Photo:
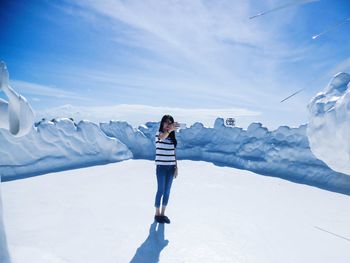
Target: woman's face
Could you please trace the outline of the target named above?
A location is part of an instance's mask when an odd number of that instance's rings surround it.
[[[172,121],[168,119],[163,123],[163,129],[164,131],[168,131],[171,127]]]

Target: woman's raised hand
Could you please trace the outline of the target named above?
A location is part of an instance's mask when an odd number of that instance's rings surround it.
[[[170,124],[170,127],[169,132],[170,132],[179,128],[180,126],[181,125],[177,122],[173,122],[175,123]]]

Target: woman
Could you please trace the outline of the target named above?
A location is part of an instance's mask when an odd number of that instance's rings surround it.
[[[175,154],[175,150],[177,143],[175,136],[175,131],[179,126],[178,122],[174,122],[173,116],[168,115],[164,115],[161,120],[159,129],[155,135],[156,151],[156,155],[155,162],[156,166],[157,184],[158,185],[155,200],[155,205],[156,209],[155,220],[160,223],[171,223],[168,217],[164,215],[165,209],[168,203],[169,196],[173,178],[176,178],[178,173],[176,156]],[[162,209],[160,212],[160,200],[163,196],[162,203]]]

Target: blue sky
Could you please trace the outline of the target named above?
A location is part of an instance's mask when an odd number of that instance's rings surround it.
[[[109,106],[119,104],[140,104],[154,106],[185,108],[237,108],[260,113],[258,120],[271,127],[285,124],[293,126],[306,123],[308,116],[306,106],[312,96],[324,88],[334,74],[340,71],[350,72],[350,22],[313,41],[311,37],[350,16],[350,1],[343,0],[298,1],[301,3],[251,20],[250,16],[293,1],[276,0],[266,1],[229,0],[225,1],[119,1],[105,0],[97,1],[87,0],[65,1],[50,0],[16,1],[1,2],[1,24],[0,59],[6,62],[10,73],[11,85],[28,99],[35,111],[67,104],[78,106]],[[280,103],[283,98],[302,88],[307,89],[286,102]]]

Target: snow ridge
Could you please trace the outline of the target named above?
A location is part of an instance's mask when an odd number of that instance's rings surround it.
[[[178,160],[196,160],[208,161],[220,166],[228,166],[252,171],[260,174],[279,177],[295,182],[307,184],[334,191],[350,194],[350,177],[346,175],[332,170],[323,162],[315,157],[311,151],[306,133],[306,125],[302,125],[297,128],[290,128],[286,126],[282,126],[271,132],[260,123],[251,123],[246,130],[241,128],[225,126],[223,118],[217,118],[214,124],[214,128],[206,128],[202,123],[198,122],[187,128],[179,130],[176,135],[178,142],[176,154]],[[159,126],[159,122],[148,122],[136,129],[125,122],[111,121],[107,123],[100,123],[100,127],[108,136],[116,138],[129,147],[135,158],[154,160],[155,155],[154,136]]]
[[[334,170],[340,172],[350,175],[350,89],[350,75],[346,73],[337,73],[324,90],[316,95],[309,103],[308,108],[310,113],[307,134],[310,142],[310,146],[312,151],[316,157],[322,160],[330,167]]]
[[[132,158],[132,153],[126,146],[117,139],[106,136],[101,130],[97,124],[84,120],[76,124],[70,119],[65,118],[62,118],[51,121],[44,121],[37,123],[28,135],[18,138],[11,135],[5,130],[0,130],[0,143],[3,147],[0,149],[0,153],[2,157],[0,165],[2,180],[5,181],[37,175],[55,171],[71,169],[88,166],[120,161]]]
[[[57,171],[126,160],[131,158],[140,159],[154,160],[155,154],[154,136],[159,127],[159,122],[149,122],[136,128],[124,121],[112,121],[98,125],[92,122],[84,120],[76,124],[72,119],[60,118],[50,121],[44,120],[36,124],[32,131],[26,136],[19,138],[12,136],[7,131],[0,131],[0,144],[4,146],[0,149],[1,159],[0,165],[2,177],[4,181],[22,178]],[[350,194],[350,176],[332,170],[322,161],[316,158],[311,151],[306,133],[306,124],[296,128],[282,126],[272,132],[258,123],[251,123],[246,130],[238,127],[225,126],[223,118],[217,118],[213,128],[208,128],[198,121],[190,127],[179,130],[176,135],[178,140],[177,155],[178,160],[199,160],[211,162],[220,166],[226,166],[249,170],[260,174],[278,177],[292,181],[306,184],[341,193]]]

